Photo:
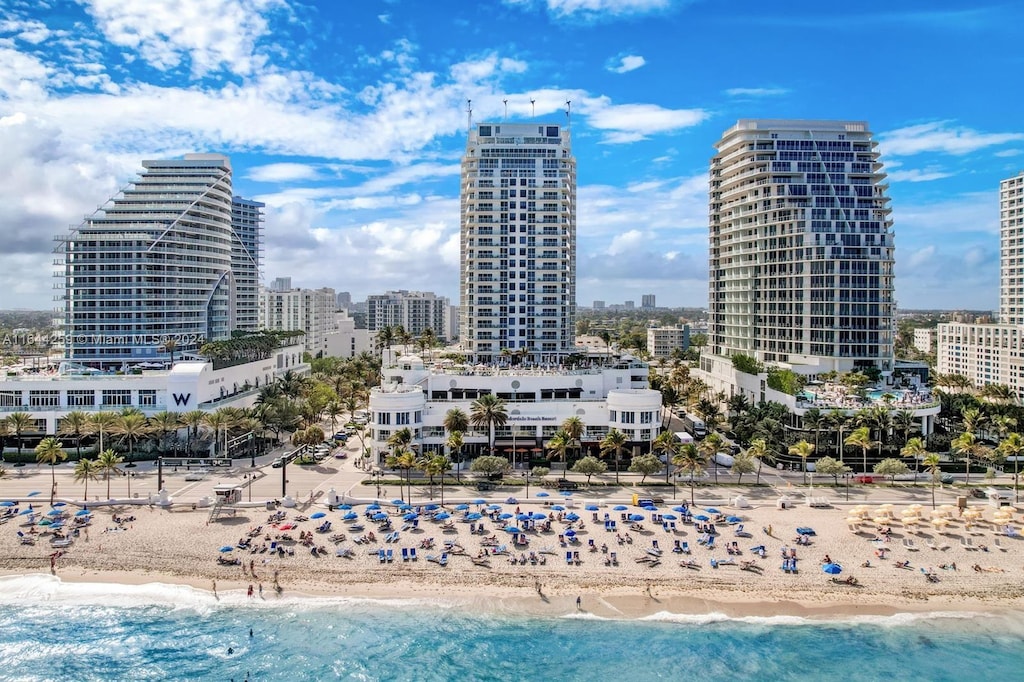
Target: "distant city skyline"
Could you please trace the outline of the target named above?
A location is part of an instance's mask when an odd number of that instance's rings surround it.
[[[0,309],[52,309],[52,235],[65,233],[138,175],[141,159],[180,158],[187,153],[222,153],[232,158],[234,192],[266,204],[263,284],[290,275],[296,287],[347,290],[354,300],[395,289],[431,291],[455,301],[459,298],[459,162],[472,121],[557,122],[570,127],[579,167],[577,302],[656,299],[659,307],[707,306],[708,163],[716,140],[741,117],[869,120],[889,178],[896,248],[896,304],[903,309],[998,309],[999,300],[999,182],[1024,168],[1024,137],[1016,66],[1011,60],[1024,10],[1020,5],[908,0],[898,5],[870,0],[855,7],[797,0],[767,12],[750,0],[732,3],[674,0],[508,0],[422,3],[237,0],[148,3],[144,13],[125,0],[83,0],[42,9],[28,4],[8,8],[0,29],[0,173]],[[771,58],[781,41],[792,41],[797,51],[769,69],[753,68],[755,54]]]

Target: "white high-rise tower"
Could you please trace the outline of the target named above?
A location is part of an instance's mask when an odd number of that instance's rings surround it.
[[[572,156],[569,129],[559,125],[505,122],[498,124],[477,124],[470,132],[462,163],[461,196],[460,340],[473,362],[491,363],[500,358],[503,350],[525,359],[539,362],[554,360],[574,352],[576,293],[576,159]]]
[[[874,138],[863,121],[741,120],[725,132],[710,163],[709,353],[716,356],[749,355],[764,363],[782,363],[804,374],[874,367],[885,372],[892,370],[894,321],[894,243],[885,175]]]

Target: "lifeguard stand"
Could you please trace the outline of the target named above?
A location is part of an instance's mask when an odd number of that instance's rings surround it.
[[[242,488],[234,484],[218,484],[214,486],[215,500],[209,516],[210,521],[216,520],[224,511],[225,505],[232,505],[241,501]],[[232,517],[236,510],[232,508],[228,512]]]

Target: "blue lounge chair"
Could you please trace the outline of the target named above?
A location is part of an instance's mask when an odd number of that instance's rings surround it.
[[[378,557],[379,563],[385,563],[386,561],[386,554],[384,549],[378,549]]]
[[[567,565],[573,565],[573,555],[572,551],[567,551],[566,554],[566,561]]]
[[[815,536],[816,535],[815,531],[811,528],[807,527],[798,527],[795,532],[799,535]]]
[[[442,566],[447,566],[449,556],[447,552],[443,552],[439,560],[439,564]]]
[[[386,559],[389,564],[393,561],[393,550],[389,548],[389,549],[386,550]]]
[[[409,552],[408,548],[403,547],[401,550],[401,554],[403,562],[405,562],[409,561]]]
[[[673,521],[669,523],[670,527],[670,528],[673,533],[677,531],[676,523],[677,522]]]
[[[708,537],[708,538],[706,546],[709,550],[714,548],[714,543],[715,537],[712,535]]]
[[[681,547],[681,549],[682,553],[689,554],[690,552],[690,548],[687,541],[683,541]]]
[[[410,548],[409,553],[411,562],[412,561],[416,561],[417,559],[416,548]]]

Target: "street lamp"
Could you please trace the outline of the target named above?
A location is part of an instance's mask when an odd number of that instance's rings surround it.
[[[382,471],[378,466],[372,473],[375,481],[376,487],[376,496],[379,500],[381,492],[381,479]]]
[[[525,473],[526,490],[526,494],[527,500],[529,497],[529,485],[531,472],[528,469]]]

